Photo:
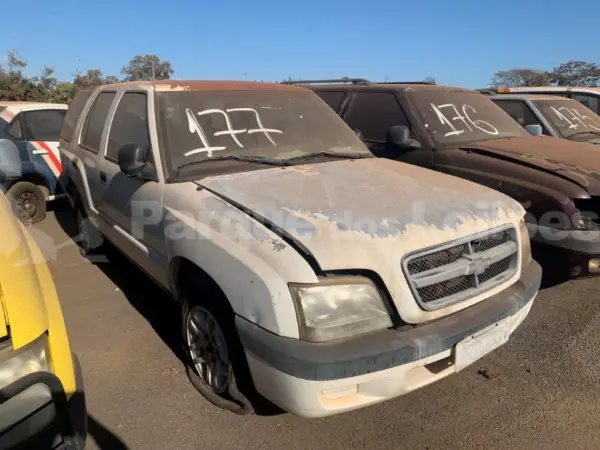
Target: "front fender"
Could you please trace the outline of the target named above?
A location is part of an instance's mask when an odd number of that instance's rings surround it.
[[[278,335],[293,338],[299,338],[298,322],[295,308],[287,283],[313,283],[318,281],[316,275],[306,260],[293,248],[267,228],[251,217],[207,191],[190,184],[166,185],[164,195],[165,215],[164,219],[169,258],[172,262],[177,258],[185,258],[203,270],[217,283],[228,299],[236,314]]]

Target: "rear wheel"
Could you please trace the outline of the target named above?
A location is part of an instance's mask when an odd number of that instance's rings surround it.
[[[44,219],[46,215],[46,198],[42,190],[39,186],[29,182],[22,181],[15,184],[7,191],[7,195],[12,205],[15,214],[25,225],[34,224]]]
[[[77,235],[75,239],[80,249],[80,253],[85,257],[99,253],[103,246],[103,238],[100,232],[90,220],[81,204],[76,206],[76,217]]]

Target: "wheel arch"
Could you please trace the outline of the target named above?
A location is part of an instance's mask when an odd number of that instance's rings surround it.
[[[222,301],[226,302],[229,308],[233,311],[233,307],[227,297],[224,291],[218,283],[204,270],[195,263],[187,258],[182,256],[176,256],[171,261],[169,265],[169,287],[174,298],[179,302],[181,301],[186,278],[193,276],[195,281],[196,285],[216,292],[221,296]]]
[[[48,199],[51,191],[51,187],[49,182],[44,176],[37,173],[31,172],[23,173],[21,177],[13,181],[7,188],[10,189],[20,182],[28,182],[33,184],[39,187],[42,191],[46,200]]]

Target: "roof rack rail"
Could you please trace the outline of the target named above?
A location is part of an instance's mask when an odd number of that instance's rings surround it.
[[[363,78],[354,78],[345,77],[337,79],[331,79],[299,80],[294,80],[284,81],[280,84],[286,84],[290,85],[297,84],[324,84],[341,83],[362,84],[367,85],[372,83],[368,80]]]
[[[498,90],[495,88],[481,88],[479,89],[474,89],[478,92],[484,94],[490,95],[494,95],[498,93]]]
[[[427,81],[386,81],[382,82],[375,82],[375,84],[421,84],[432,85],[436,83],[434,83]]]

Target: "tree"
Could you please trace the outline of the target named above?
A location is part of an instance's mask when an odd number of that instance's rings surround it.
[[[9,69],[9,73],[21,75],[21,69],[24,69],[27,65],[26,60],[22,59],[17,51],[12,51],[8,53],[6,58],[8,67]]]
[[[120,80],[115,76],[110,75],[103,78],[103,84],[109,84],[118,83]]]
[[[169,61],[161,61],[159,57],[155,55],[136,55],[129,63],[129,64],[121,69],[121,74],[125,75],[125,80],[128,81],[151,80],[165,80],[170,78],[174,71]]]
[[[84,75],[79,73],[75,75],[74,83],[77,88],[85,88],[89,87],[96,86],[103,84],[103,75],[101,69],[88,69]]]
[[[43,90],[50,91],[55,90],[58,82],[57,79],[53,76],[54,72],[53,68],[45,66],[40,77],[35,77],[31,80],[38,83]]]
[[[558,66],[552,71],[551,76],[552,82],[560,86],[596,86],[600,81],[600,68],[596,64],[582,61],[571,60]]]
[[[436,84],[436,78],[434,77],[429,76],[424,78],[424,82],[432,84]]]
[[[551,80],[551,76],[548,72],[525,68],[518,68],[516,69],[504,70],[498,71],[494,74],[490,84],[496,87],[503,86],[507,87],[526,86],[528,87],[533,86],[541,86],[548,85]]]

